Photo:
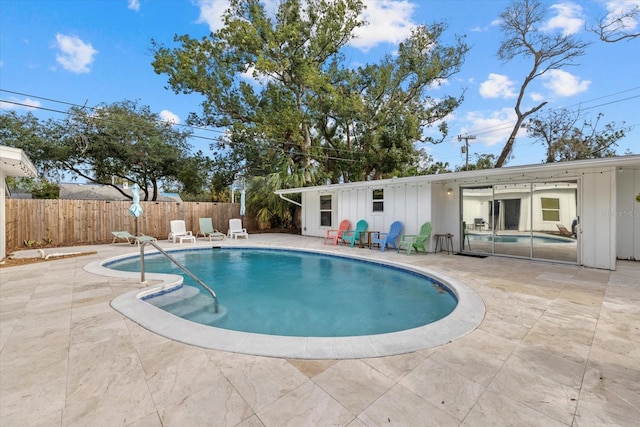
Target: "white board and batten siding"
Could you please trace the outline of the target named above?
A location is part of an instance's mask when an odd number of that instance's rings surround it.
[[[324,237],[327,229],[337,229],[341,220],[348,219],[351,223],[353,229],[359,220],[364,219],[368,224],[368,230],[387,232],[392,222],[399,221],[403,224],[403,233],[417,233],[423,223],[431,220],[431,183],[409,183],[395,184],[386,182],[371,182],[372,186],[338,189],[331,191],[306,191],[302,193],[302,235],[320,237]],[[320,197],[326,195],[332,195],[332,223],[330,227],[321,225],[320,216]],[[373,193],[374,189],[384,189],[384,207],[382,212],[373,212]]]
[[[636,201],[636,196],[640,194],[640,169],[622,168],[617,171],[616,176],[617,209],[615,213],[616,231],[617,258],[628,260],[640,260],[640,202]]]
[[[327,229],[336,229],[340,221],[347,218],[354,228],[358,220],[363,219],[369,223],[369,230],[387,231],[393,221],[402,221],[405,234],[416,234],[423,222],[430,221],[433,226],[433,234],[453,234],[454,251],[459,247],[462,221],[471,222],[473,218],[482,216],[472,208],[461,217],[460,189],[496,185],[519,183],[533,183],[539,186],[558,186],[557,193],[562,212],[559,223],[569,226],[576,215],[580,217],[577,254],[579,265],[615,271],[617,259],[640,260],[640,203],[635,200],[640,193],[640,156],[622,156],[615,158],[609,158],[551,164],[522,166],[436,175],[283,190],[281,194],[300,192],[302,196],[302,235],[324,237]],[[555,231],[538,217],[540,200],[535,196],[523,198],[522,218],[539,230]],[[332,194],[332,227],[320,226],[320,195]],[[373,193],[375,189],[384,189],[384,212],[373,212]],[[572,180],[578,187],[578,200],[575,204],[575,191],[571,184]],[[432,238],[429,246],[433,249],[434,242]],[[478,204],[483,195],[478,194]],[[562,185],[567,186],[565,195]]]

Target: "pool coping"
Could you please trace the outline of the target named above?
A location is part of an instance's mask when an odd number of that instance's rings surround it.
[[[480,296],[471,288],[458,280],[439,273],[433,273],[426,268],[394,261],[367,258],[356,254],[348,255],[325,251],[279,246],[278,249],[335,256],[376,263],[428,275],[448,287],[458,299],[457,307],[446,317],[430,324],[402,331],[375,335],[344,337],[290,337],[233,331],[200,324],[183,319],[141,300],[142,296],[171,289],[182,285],[183,277],[179,275],[151,273],[146,273],[144,278],[160,283],[127,292],[113,299],[110,304],[113,309],[146,329],[172,340],[204,348],[260,356],[302,359],[351,359],[387,356],[407,353],[439,346],[460,338],[476,329],[484,318],[485,306]],[[84,268],[87,272],[99,275],[131,279],[140,278],[140,273],[119,271],[107,268],[103,265],[137,255],[126,254],[87,264]],[[249,244],[233,248],[266,249],[262,246]],[[158,251],[149,251],[144,254],[151,254]],[[192,247],[179,250],[197,249]]]

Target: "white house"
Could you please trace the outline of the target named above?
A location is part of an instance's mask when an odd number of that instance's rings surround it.
[[[387,231],[394,220],[402,221],[404,234],[416,234],[424,222],[431,222],[433,227],[430,248],[435,249],[435,234],[453,234],[454,251],[476,255],[501,255],[573,263],[590,267],[614,270],[618,259],[640,260],[640,203],[636,200],[640,193],[640,156],[634,155],[589,160],[498,168],[493,169],[279,190],[275,193],[290,201],[287,195],[301,193],[302,235],[324,237],[327,229],[335,229],[341,220],[348,219],[353,225],[362,218],[368,222],[368,230]],[[576,237],[562,237],[561,229],[570,230],[575,220]]]
[[[6,258],[6,229],[5,196],[7,189],[5,179],[12,176],[25,177],[35,177],[37,174],[37,170],[31,161],[24,152],[20,149],[0,145],[0,259]]]

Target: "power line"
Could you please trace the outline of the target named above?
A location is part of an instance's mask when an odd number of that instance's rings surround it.
[[[0,87],[0,92],[5,92],[30,98],[38,99],[84,109],[95,111],[99,107],[89,107],[69,102],[58,100],[20,92],[2,89]],[[23,107],[69,115],[71,114],[67,111],[66,111],[23,103],[16,101],[0,99],[0,102],[4,102]],[[169,123],[173,126],[183,127],[192,130],[199,130],[223,134],[227,132],[224,130],[212,129],[190,125],[161,121],[164,123]],[[320,146],[322,147],[315,147],[324,150],[333,150],[337,152],[343,152],[349,154],[355,153],[358,151],[344,148],[328,147]],[[193,134],[188,137],[192,138],[215,142],[219,142],[217,139]],[[329,156],[325,156],[326,159],[353,161],[352,159],[345,159]],[[234,143],[226,140],[225,144],[234,145]],[[112,119],[111,122],[118,123],[118,121]],[[109,120],[104,118],[101,120]],[[127,125],[131,125],[129,122]]]
[[[31,105],[9,100],[0,99],[0,102],[36,109],[41,110],[69,115],[70,115],[68,111],[57,110],[55,109],[38,106]],[[216,139],[208,137],[196,135],[193,134],[188,137],[212,141],[217,141]],[[110,121],[114,123],[120,123],[119,121],[111,119],[101,118],[99,119],[105,121]],[[179,126],[179,124],[171,123],[172,126]],[[128,126],[131,126],[131,123],[127,123]],[[70,104],[68,105],[78,106],[74,104]],[[187,125],[183,125],[181,126],[191,127]],[[218,132],[223,133],[222,130]],[[138,124],[133,126],[139,126]],[[168,121],[164,123],[169,123]]]
[[[581,106],[591,102],[634,91],[640,89],[640,85],[629,89],[602,96],[564,107],[553,108],[549,111],[559,111],[564,109],[570,112],[583,111],[626,101],[640,97],[640,95],[636,95],[599,104],[583,108],[579,108],[574,111],[569,110],[570,107]],[[38,99],[50,102],[62,104],[84,109],[96,110],[98,107],[88,107],[84,105],[54,99],[0,88],[0,92],[5,92],[15,95]],[[503,122],[488,127],[466,131],[475,135],[484,135],[489,134],[512,127],[512,122]],[[24,107],[57,113],[69,115],[68,111],[59,110],[45,107],[26,104],[20,102],[0,99],[0,102],[3,102]],[[192,130],[204,131],[223,134],[227,131],[184,124],[165,122],[172,125]],[[332,156],[320,156],[304,153],[306,155],[317,160],[334,160],[350,162],[357,162],[358,160]],[[342,148],[320,146],[315,148],[326,150],[333,150],[339,153],[356,154],[357,150]],[[208,137],[199,135],[192,134],[188,137],[213,142],[220,142],[217,138]],[[226,140],[225,144],[232,145],[240,145]],[[447,139],[452,141],[457,137],[453,136]],[[293,153],[303,155],[303,153]],[[453,158],[456,156],[448,156]]]
[[[310,158],[320,161],[325,160],[336,160],[348,162],[359,162],[359,160],[332,156],[319,156],[312,153],[304,153],[301,151],[294,151],[290,154],[305,155]],[[70,115],[67,111],[58,110],[50,108],[35,106],[14,101],[0,99],[0,102],[8,103],[25,107],[33,108],[46,111]],[[213,138],[196,135],[190,135],[190,138],[196,138],[214,142],[218,142],[218,140]],[[98,120],[109,121],[115,123],[122,123],[118,121],[106,118],[101,118]],[[240,143],[235,143],[230,141],[226,141],[225,144],[232,145],[240,145]],[[333,149],[330,147],[314,147],[326,150]],[[337,149],[333,148],[337,151],[348,151],[345,149]],[[66,103],[68,105],[79,106],[76,104]],[[348,152],[356,153],[356,150],[352,150]],[[131,126],[131,122],[126,124]],[[183,125],[186,127],[191,127],[187,125]],[[173,123],[174,127],[177,124]],[[225,132],[219,131],[221,133]]]
[[[38,99],[84,109],[95,110],[99,107],[87,107],[86,103],[83,105],[39,96],[30,94],[3,89],[0,88],[0,92],[5,92],[30,98]],[[16,101],[4,100],[0,100],[0,101],[22,106],[24,107],[42,110],[64,114],[70,114],[66,111],[53,109],[21,103]],[[224,133],[225,131],[196,126],[177,123],[172,123],[172,125],[182,127],[217,133]]]
[[[604,106],[626,101],[640,97],[640,95],[636,95],[591,106],[570,110],[574,107],[579,107],[594,101],[626,93],[629,93],[634,91],[640,89],[640,86],[613,93],[566,106],[562,107],[558,107],[548,110],[552,112],[557,111],[566,110],[571,113],[571,112],[584,111]],[[482,135],[495,132],[502,130],[511,128],[513,126],[513,122],[509,121],[505,121],[494,125],[483,128],[466,130],[466,133],[472,133],[476,135]],[[454,141],[456,137],[452,136],[449,140]]]
[[[582,111],[626,101],[640,97],[640,95],[633,96],[596,105],[578,109],[574,111],[569,110],[569,108],[586,104],[591,102],[634,91],[640,89],[640,85],[632,88],[605,95],[563,107],[557,107],[549,111],[559,111],[565,109],[570,111],[568,112]],[[39,99],[71,106],[86,108],[86,104],[82,105],[40,96],[0,88],[0,91],[10,93],[16,95]],[[476,135],[481,135],[491,133],[510,128],[513,122],[503,122],[498,124],[483,128],[470,130],[465,133],[473,133]],[[218,133],[225,133],[225,131],[183,124],[174,123],[173,125],[191,129],[199,130]],[[2,101],[22,106],[66,114],[67,113],[63,111],[28,105],[12,101]],[[346,149],[335,149],[338,151],[350,151]],[[87,107],[93,110],[97,107]],[[209,139],[202,136],[201,139]],[[455,137],[451,137],[452,141]]]

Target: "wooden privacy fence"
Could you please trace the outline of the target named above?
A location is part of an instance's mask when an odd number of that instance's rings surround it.
[[[31,245],[35,247],[41,245],[59,245],[64,246],[112,242],[112,231],[128,231],[132,234],[136,233],[136,219],[129,212],[132,201],[79,200],[38,199],[6,199],[6,248],[8,252]],[[243,226],[251,232],[255,229],[255,221],[248,215],[240,217],[240,205],[236,203],[176,202],[150,202],[140,201],[143,213],[137,220],[137,233],[155,237],[159,239],[167,239],[170,229],[170,220],[185,220],[187,230],[192,230],[195,235],[199,229],[199,218],[211,217],[214,227],[224,233],[228,231],[228,219],[233,218],[242,218]]]

